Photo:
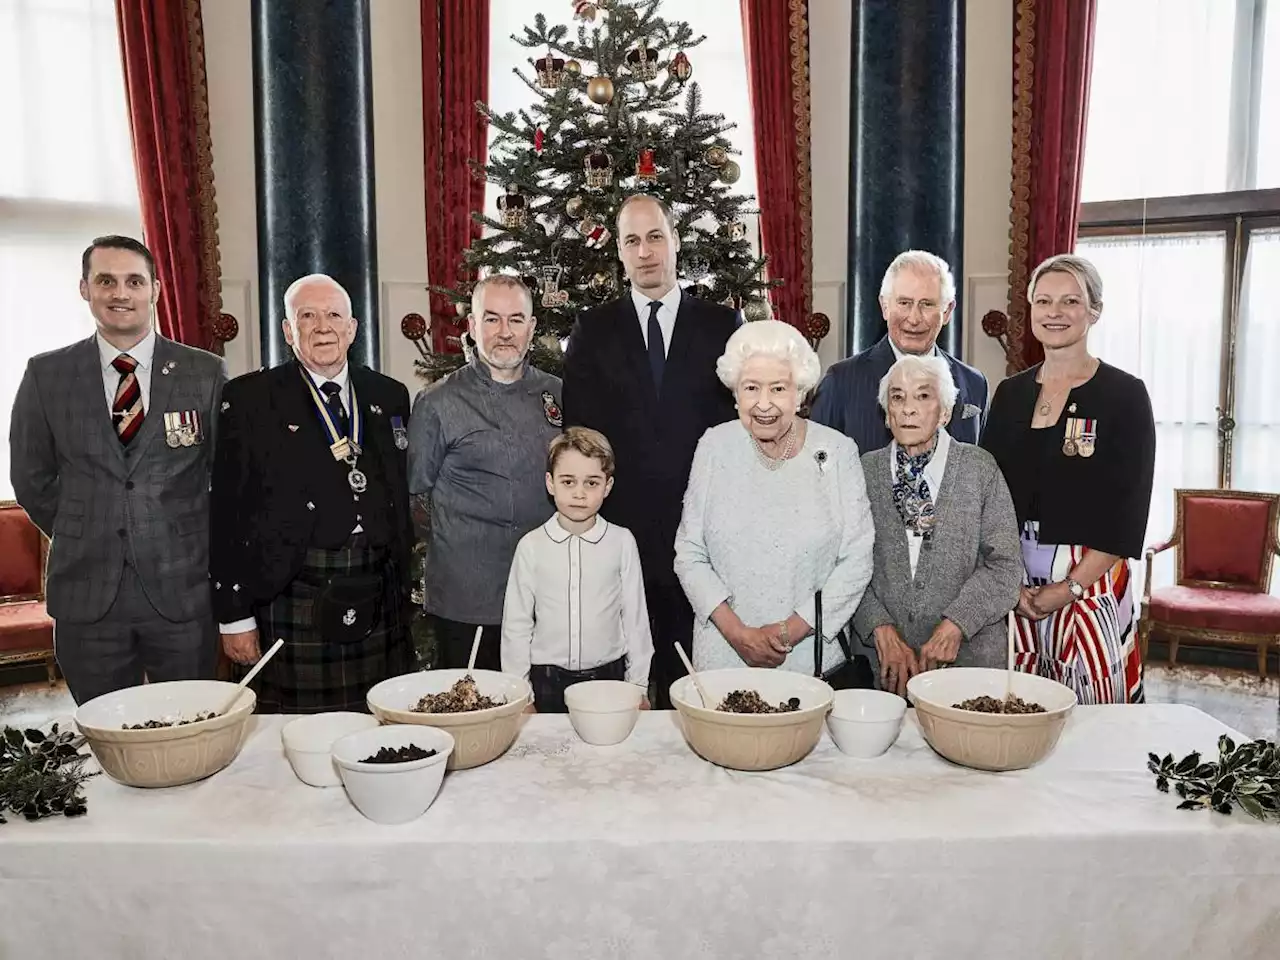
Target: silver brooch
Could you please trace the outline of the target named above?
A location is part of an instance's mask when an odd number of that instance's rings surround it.
[[[229,402],[223,401],[220,408],[222,412],[227,412],[231,406]]]
[[[354,624],[356,617],[356,611],[352,608],[348,608],[344,614],[342,620],[344,625],[349,626]]]
[[[379,406],[375,405],[371,405],[370,409],[373,414],[382,415],[382,410]]]

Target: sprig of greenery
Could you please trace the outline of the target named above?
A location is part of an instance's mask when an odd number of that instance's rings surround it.
[[[1255,819],[1280,821],[1280,751],[1275,743],[1262,739],[1236,745],[1230,737],[1223,735],[1218,740],[1219,756],[1217,762],[1203,762],[1200,753],[1194,752],[1175,762],[1171,753],[1162,757],[1149,753],[1148,769],[1156,776],[1156,789],[1167,794],[1171,780],[1175,785],[1175,791],[1182,800],[1177,809],[1211,809],[1223,814],[1231,814],[1233,806],[1238,806]]]
[[[6,726],[0,736],[0,823],[5,823],[4,812],[19,814],[32,821],[59,814],[72,817],[86,813],[86,801],[81,792],[83,784],[98,771],[86,772],[82,769],[91,756],[78,751],[84,739],[68,731],[60,732],[57,724],[53,724],[48,734],[36,729],[21,730]]]

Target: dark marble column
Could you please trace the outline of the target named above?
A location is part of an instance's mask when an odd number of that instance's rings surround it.
[[[347,289],[359,324],[350,359],[377,369],[379,365],[378,290],[374,190],[372,92],[368,0],[252,0],[257,211],[262,358],[265,365],[274,366],[291,355],[281,328],[284,292],[292,281],[311,272],[329,274]]]
[[[847,327],[845,340],[850,354],[874,344],[886,332],[877,298],[885,269],[896,254],[911,247],[931,251],[949,262],[957,282],[957,307],[938,344],[955,355],[963,341],[961,327],[963,224],[963,138],[964,0],[853,0]]]

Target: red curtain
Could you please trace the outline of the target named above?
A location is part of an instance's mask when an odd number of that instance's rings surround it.
[[[812,303],[812,204],[810,150],[810,110],[808,56],[808,0],[741,0],[749,92],[752,104],[762,238],[770,277],[786,281],[770,292],[776,318],[806,330]]]
[[[161,290],[156,316],[160,333],[182,343],[221,352],[221,343],[213,336],[221,305],[217,228],[200,0],[115,0],[145,240],[156,258]]]
[[[1009,373],[1027,368],[1043,359],[1043,351],[1030,332],[1026,285],[1033,268],[1048,257],[1073,250],[1077,231],[1097,0],[1018,0],[1015,9],[1012,223],[1011,227],[1009,311],[1004,337]]]
[[[421,0],[428,277],[431,283],[452,288],[471,278],[464,275],[460,260],[473,239],[481,236],[481,228],[471,220],[471,212],[483,210],[486,183],[473,177],[467,161],[485,162],[487,151],[487,126],[476,110],[476,101],[487,101],[489,62],[489,0]],[[457,352],[461,325],[449,297],[431,294],[432,346],[435,352]]]

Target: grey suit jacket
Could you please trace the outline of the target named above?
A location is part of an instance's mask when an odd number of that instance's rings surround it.
[[[167,619],[183,621],[211,615],[208,570],[209,482],[219,401],[225,374],[222,359],[212,354],[157,336],[144,424],[126,452],[115,434],[105,399],[98,347],[94,337],[30,359],[15,400],[10,433],[12,483],[17,501],[52,542],[48,561],[47,600],[49,614],[58,621],[93,622],[101,618],[114,602],[126,551],[154,608]],[[172,448],[166,444],[163,413],[197,411],[203,420],[204,440],[191,446]]]
[[[855,632],[870,649],[870,657],[879,672],[872,633],[877,626],[893,624],[910,647],[919,651],[943,617],[958,625],[964,637],[955,666],[1004,667],[1007,657],[1007,614],[1016,604],[1023,578],[1020,540],[1010,494],[994,458],[981,448],[952,439],[940,489],[935,498],[936,524],[931,541],[923,543],[914,578],[911,574],[906,531],[892,498],[889,446],[862,456],[862,464],[875,527],[874,573],[853,620]]]

